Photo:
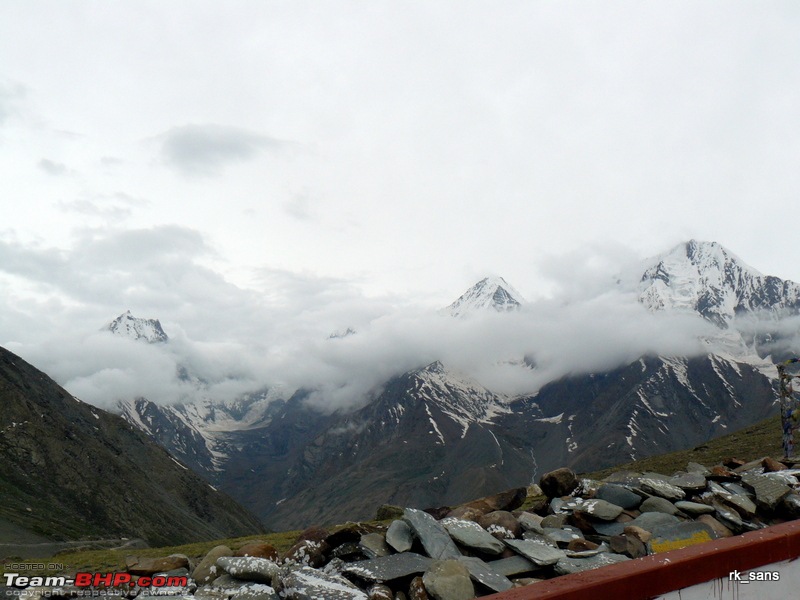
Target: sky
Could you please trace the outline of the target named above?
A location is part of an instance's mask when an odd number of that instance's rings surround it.
[[[387,331],[447,304],[485,275],[502,275],[527,298],[548,303],[607,278],[617,266],[652,256],[690,238],[719,241],[760,271],[800,282],[792,220],[800,181],[800,7],[794,2],[479,2],[125,1],[115,2],[11,0],[0,5],[0,342],[94,399],[110,394],[125,376],[134,383],[163,363],[151,358],[137,370],[103,366],[114,351],[88,342],[100,327],[124,311],[161,319],[170,335],[207,368],[219,366],[221,386],[240,368],[255,380],[307,359],[317,341],[349,326],[358,329],[395,314]],[[411,334],[395,342],[408,350],[403,359],[388,352],[373,379],[434,353],[428,342]],[[326,357],[314,374],[319,379],[340,358]],[[351,371],[367,368],[350,356]],[[365,355],[383,356],[373,345]]]

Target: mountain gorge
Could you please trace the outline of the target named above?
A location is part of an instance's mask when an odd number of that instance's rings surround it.
[[[232,401],[213,400],[165,406],[143,399],[122,401],[119,408],[122,415],[199,473],[259,515],[271,527],[294,527],[371,516],[375,506],[384,503],[425,506],[455,503],[507,487],[525,485],[546,470],[565,465],[580,470],[596,469],[635,458],[697,445],[714,436],[740,428],[777,411],[773,366],[767,351],[776,338],[744,334],[736,327],[739,319],[750,317],[776,322],[800,308],[797,284],[760,274],[717,243],[689,241],[647,262],[635,278],[618,280],[650,312],[685,314],[713,325],[697,346],[703,350],[687,356],[647,354],[602,372],[575,371],[545,383],[534,393],[509,395],[488,389],[470,375],[438,361],[401,373],[385,382],[364,405],[324,412],[308,402],[312,389],[300,389],[287,396],[274,388]],[[443,311],[443,317],[469,321],[474,315],[534,312],[533,308],[502,277],[483,279]],[[536,360],[520,357],[513,366],[536,373]]]

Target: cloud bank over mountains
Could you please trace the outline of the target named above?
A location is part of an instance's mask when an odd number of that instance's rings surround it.
[[[49,373],[75,395],[96,405],[109,406],[119,398],[144,397],[163,404],[205,397],[224,399],[267,387],[280,386],[287,394],[300,387],[313,390],[312,401],[323,409],[348,408],[364,403],[391,377],[437,360],[471,375],[490,389],[511,395],[534,393],[544,383],[569,374],[603,371],[647,354],[692,355],[707,351],[699,339],[715,335],[716,328],[695,315],[648,312],[637,300],[633,254],[621,248],[595,246],[580,255],[549,258],[539,268],[554,280],[551,293],[508,313],[481,312],[462,319],[445,316],[434,306],[364,296],[352,282],[268,269],[255,274],[250,288],[229,282],[214,269],[215,251],[202,235],[185,227],[167,226],[149,229],[118,231],[85,230],[70,250],[25,244],[7,238],[0,240],[0,343]],[[136,317],[160,319],[171,340],[165,344],[147,344],[117,337],[99,329],[128,308]],[[357,334],[331,338],[331,334],[349,327]],[[630,272],[613,274],[620,264]],[[454,299],[464,290],[451,290]]]

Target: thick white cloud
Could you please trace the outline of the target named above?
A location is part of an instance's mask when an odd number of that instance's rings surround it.
[[[711,333],[711,326],[697,317],[648,313],[636,300],[636,294],[600,275],[583,290],[560,290],[553,299],[536,301],[517,313],[481,313],[460,320],[443,315],[432,306],[402,306],[385,299],[367,299],[349,282],[265,269],[254,279],[257,287],[245,289],[226,281],[201,262],[215,253],[199,234],[182,227],[107,232],[85,231],[71,249],[35,248],[7,241],[0,244],[4,288],[2,298],[1,342],[55,377],[73,393],[95,404],[108,405],[119,399],[141,396],[167,403],[207,397],[228,398],[266,387],[281,386],[287,394],[300,387],[313,390],[313,402],[324,408],[352,407],[362,403],[391,377],[436,360],[474,377],[494,390],[512,395],[534,393],[542,384],[567,374],[607,370],[648,353],[689,355],[705,351],[697,338]],[[139,317],[160,318],[171,339],[167,344],[149,345],[116,337],[98,329],[127,308]],[[612,264],[599,258],[583,266],[579,260],[553,258],[546,270],[558,264],[572,264],[577,271],[560,275],[562,280],[578,277],[599,262],[608,271]],[[358,333],[342,337],[329,336],[350,327]],[[521,363],[524,358],[536,364],[533,370]],[[620,251],[612,249],[608,261]]]
[[[651,348],[687,349],[696,325],[646,316],[620,292],[606,287],[638,260],[691,237],[719,241],[765,272],[800,281],[793,238],[779,230],[800,186],[800,120],[795,117],[800,101],[800,10],[792,3],[705,2],[502,3],[346,1],[334,3],[241,2],[231,11],[212,0],[161,2],[122,1],[93,7],[35,0],[0,4],[0,285],[0,339],[102,403],[118,378],[125,393],[153,393],[143,372],[162,385],[164,402],[196,390],[171,378],[177,363],[197,364],[220,393],[240,380],[323,386],[337,390],[322,401],[350,403],[388,376],[429,360],[446,359],[514,392],[579,366],[604,365]],[[503,322],[450,323],[425,312],[445,305],[476,280],[498,271],[536,304]],[[100,326],[128,308],[140,316],[160,317],[178,345],[151,351],[130,350],[137,378],[126,371],[126,345],[107,349],[93,337]],[[533,373],[508,365],[528,352],[540,365]],[[70,348],[86,348],[88,371],[68,360]],[[328,336],[349,326],[359,334],[329,341]],[[105,352],[118,358],[106,373],[100,360]]]

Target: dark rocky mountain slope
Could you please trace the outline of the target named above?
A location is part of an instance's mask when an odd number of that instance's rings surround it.
[[[162,545],[256,533],[264,530],[257,518],[174,459],[146,435],[117,416],[81,402],[74,398],[46,375],[6,349],[0,349],[0,519],[38,535],[58,540],[121,536],[142,538],[153,544]]]

